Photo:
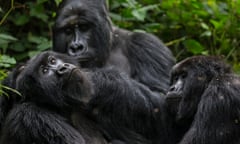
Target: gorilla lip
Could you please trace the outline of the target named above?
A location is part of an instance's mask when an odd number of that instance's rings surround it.
[[[167,95],[166,99],[181,99],[182,98],[181,94],[179,94],[172,92],[168,92]]]
[[[73,76],[75,72],[75,71],[79,71],[79,68],[73,68],[70,73],[67,79],[70,80]]]
[[[87,55],[79,55],[81,56],[77,56],[77,60],[80,62],[89,61],[91,58],[91,56]]]

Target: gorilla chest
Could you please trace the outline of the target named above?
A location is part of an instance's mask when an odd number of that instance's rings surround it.
[[[123,72],[127,74],[128,75],[130,75],[131,71],[130,65],[128,60],[126,56],[124,55],[122,50],[119,47],[118,49],[112,50],[105,66],[108,67],[113,67],[121,72]]]

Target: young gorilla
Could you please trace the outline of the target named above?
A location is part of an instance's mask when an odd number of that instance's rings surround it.
[[[171,86],[167,95],[167,101],[169,102],[170,110],[175,116],[177,126],[182,130],[178,133],[185,133],[179,144],[238,144],[240,137],[240,78],[233,74],[230,67],[217,57],[205,56],[195,56],[182,61],[174,66],[172,70],[171,81]],[[183,136],[179,135],[180,139]]]
[[[33,58],[24,65],[18,67],[10,74],[12,87],[17,89],[22,95],[21,100],[18,99],[19,103],[14,105],[7,116],[2,129],[0,143],[5,144],[65,144],[108,144],[98,130],[97,126],[89,119],[85,113],[74,111],[72,107],[77,106],[75,102],[77,102],[91,96],[85,89],[89,90],[90,88],[88,81],[82,78],[74,77],[68,78],[67,75],[63,76],[68,67],[76,67],[71,64],[77,64],[75,60],[62,55],[56,54],[46,52]],[[85,124],[89,126],[78,125],[79,130],[73,128],[71,117],[77,114],[79,116],[74,119],[81,119],[81,124]],[[81,97],[76,97],[74,89],[78,86],[78,92],[81,92]],[[69,95],[64,93],[64,91],[69,91],[73,91]],[[73,85],[70,80],[74,78],[75,83]],[[77,105],[84,108],[84,104]]]
[[[98,69],[91,71],[85,71],[76,67],[76,60],[65,55],[59,54],[52,52],[45,52],[30,60],[22,70],[16,77],[16,89],[23,95],[22,99],[9,113],[3,126],[1,142],[10,144],[43,143],[49,143],[53,144],[57,143],[70,144],[80,143],[95,144],[99,144],[106,143],[105,138],[113,143],[120,144],[120,140],[130,144],[135,144],[162,143],[169,144],[172,140],[167,122],[168,118],[165,114],[165,107],[163,98],[152,92],[142,85],[130,79],[125,75],[120,73],[113,69]]]
[[[170,76],[169,75],[171,67],[174,65],[175,61],[170,50],[156,37],[150,34],[145,33],[133,32],[113,27],[110,20],[105,0],[65,0],[60,4],[55,24],[53,31],[53,50],[59,52],[68,54],[68,55],[77,57],[82,67],[86,68],[107,67],[114,67],[120,71],[125,73],[135,80],[145,85],[154,91],[165,93],[169,85]]]

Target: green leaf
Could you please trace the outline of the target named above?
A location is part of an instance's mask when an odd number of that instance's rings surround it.
[[[224,25],[222,23],[212,19],[209,21],[212,23],[216,30],[217,29],[218,29],[222,27]]]
[[[32,57],[40,53],[40,51],[29,51],[28,54],[29,57]]]
[[[41,4],[47,2],[49,0],[37,0],[37,4]]]
[[[213,34],[212,33],[211,31],[207,31],[203,32],[200,36],[201,37],[205,37],[203,36],[209,37]]]
[[[206,30],[209,30],[209,26],[205,23],[202,22],[201,25],[202,28]]]
[[[29,22],[30,18],[29,16],[25,15],[18,15],[17,19],[15,19],[14,23],[19,26],[21,26]]]
[[[47,49],[51,48],[52,44],[50,41],[46,41],[42,43],[37,46],[37,49],[42,51]]]
[[[114,13],[110,13],[110,15],[112,19],[112,20],[121,21],[122,20],[122,16],[118,14]]]
[[[30,15],[34,17],[38,18],[45,22],[47,22],[48,18],[48,16],[44,13],[45,9],[44,11],[44,6],[40,4],[39,5],[29,4],[31,9],[30,10]]]
[[[12,44],[12,48],[11,46],[10,49],[15,51],[16,52],[24,52],[26,50],[26,46],[24,44],[22,40],[21,39],[21,43],[20,41]]]
[[[56,5],[59,6],[59,4],[63,1],[61,0],[55,0]]]
[[[137,9],[132,11],[132,15],[136,18],[138,19],[136,20],[144,21],[144,20],[146,16],[146,11],[142,9]]]
[[[0,39],[11,41],[17,41],[18,39],[10,35],[2,33],[0,33]]]
[[[147,11],[152,10],[156,8],[157,8],[158,5],[147,5],[149,6],[142,7],[138,9],[134,9],[132,12],[133,16],[139,20],[141,21],[145,21],[144,20],[146,17]]]
[[[191,39],[184,41],[183,43],[187,50],[192,53],[196,55],[197,54],[202,54],[200,53],[204,52],[205,49],[204,48],[198,41]]]
[[[20,96],[22,96],[21,93],[14,89],[0,84],[0,94],[3,95],[9,96],[8,93],[7,93],[3,90],[8,90],[13,92]]]
[[[28,37],[29,42],[35,43],[36,44],[40,44],[43,40],[42,39],[44,38],[37,36],[36,36],[29,34]]]
[[[15,59],[10,57],[6,55],[0,55],[0,67],[4,67],[7,68],[12,67],[10,66],[16,64],[16,60]]]

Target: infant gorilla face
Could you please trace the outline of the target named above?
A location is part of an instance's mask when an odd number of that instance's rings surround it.
[[[41,103],[49,105],[60,106],[60,107],[72,104],[81,102],[82,103],[87,102],[91,90],[89,81],[87,77],[86,73],[82,72],[77,65],[77,60],[68,56],[49,51],[40,54],[34,57],[27,62],[25,66],[20,68],[21,70],[16,80],[16,88],[23,96],[25,100],[33,101],[37,103]]]

